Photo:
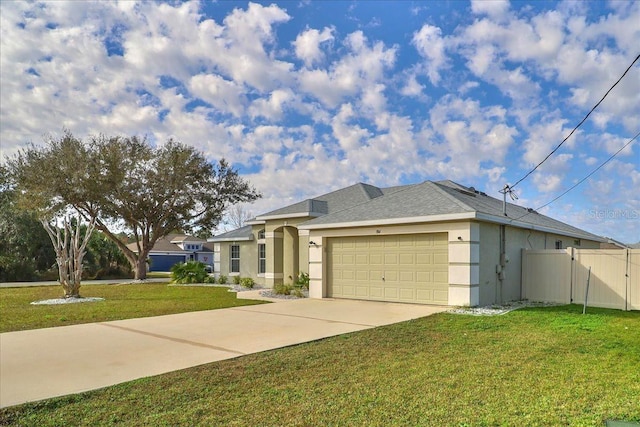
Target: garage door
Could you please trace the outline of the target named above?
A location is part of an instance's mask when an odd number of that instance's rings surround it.
[[[328,239],[328,296],[339,298],[391,301],[446,305],[448,301],[448,233],[431,233],[429,234],[348,237]]]
[[[185,262],[185,255],[150,255],[151,262],[150,265],[149,270],[155,272],[168,272],[174,264],[179,263]]]

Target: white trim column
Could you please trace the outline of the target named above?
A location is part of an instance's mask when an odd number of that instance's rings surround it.
[[[449,231],[449,243],[448,247],[449,267],[449,287],[448,304],[455,306],[478,306],[479,300],[479,224],[475,223],[467,223],[458,229],[453,229]]]

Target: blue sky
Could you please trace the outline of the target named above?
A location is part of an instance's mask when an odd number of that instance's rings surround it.
[[[384,187],[447,178],[499,197],[502,185],[516,182],[561,141],[640,53],[640,2],[558,2],[452,1],[434,2],[386,1],[186,2],[6,2],[0,2],[1,113],[0,142],[5,156],[30,143],[40,144],[45,134],[59,135],[64,126],[80,137],[95,134],[146,135],[159,144],[171,137],[201,149],[211,160],[227,157],[265,196],[247,209],[256,214],[361,181]],[[544,205],[602,163],[640,130],[640,65],[636,65],[583,126],[543,166],[517,186],[518,203],[535,208]],[[640,241],[640,142],[635,142],[586,182],[541,212],[592,232],[627,242]]]

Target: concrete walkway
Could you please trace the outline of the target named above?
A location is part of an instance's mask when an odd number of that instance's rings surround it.
[[[323,299],[302,299],[271,304],[206,311],[6,333],[0,334],[0,407],[91,390],[131,380],[249,354],[431,315],[449,309],[445,307],[376,302]]]

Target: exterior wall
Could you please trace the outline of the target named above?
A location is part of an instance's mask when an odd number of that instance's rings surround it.
[[[257,258],[257,244],[255,240],[253,241],[223,242],[215,243],[214,256],[219,255],[220,262],[215,264],[214,268],[218,267],[214,271],[217,276],[222,275],[229,277],[235,276],[248,277],[254,278],[258,284],[257,269],[258,271]],[[240,245],[240,273],[230,273],[230,247],[234,244]]]
[[[404,234],[437,233],[448,232],[449,270],[449,287],[448,304],[471,306],[478,304],[479,296],[478,292],[479,266],[478,226],[468,221],[455,222],[369,227],[364,227],[341,229],[311,230],[309,239],[316,244],[309,245],[310,298],[323,298],[327,296],[327,255],[326,251],[327,239],[335,237]]]
[[[506,257],[504,267],[501,266],[500,253],[500,224],[484,223],[479,223],[480,231],[480,294],[479,305],[486,305],[517,300],[524,298],[522,290],[522,271],[521,253],[522,249],[555,249],[556,241],[560,241],[563,249],[578,243],[574,238],[556,234],[505,226]],[[601,243],[582,239],[579,243],[581,248],[598,248]],[[503,280],[499,281],[499,272],[501,268]]]
[[[309,230],[298,230],[298,236],[299,258],[298,264],[299,268],[299,272],[309,273],[309,258],[310,234]]]

